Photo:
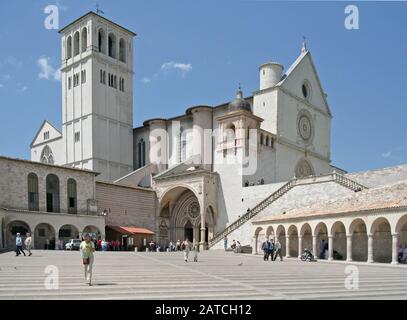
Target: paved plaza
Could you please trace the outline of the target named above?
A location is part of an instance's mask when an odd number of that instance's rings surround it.
[[[348,290],[345,286],[345,268],[349,265],[344,263],[314,262],[302,262],[295,259],[287,259],[282,262],[264,262],[261,256],[243,255],[220,251],[208,251],[200,254],[198,263],[183,261],[181,252],[171,253],[98,252],[95,256],[93,286],[89,287],[84,283],[81,259],[78,252],[56,251],[37,251],[30,257],[16,257],[13,252],[0,254],[0,299],[164,299],[341,299],[407,299],[407,266],[373,265],[354,264],[359,272],[359,290]],[[46,289],[44,284],[47,276],[45,268],[50,265],[57,265],[59,273],[59,289]]]

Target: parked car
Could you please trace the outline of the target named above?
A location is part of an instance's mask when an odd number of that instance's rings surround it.
[[[79,250],[81,242],[81,240],[77,239],[70,239],[68,243],[65,244],[65,249],[68,250]]]

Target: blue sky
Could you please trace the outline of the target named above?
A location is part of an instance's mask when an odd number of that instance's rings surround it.
[[[258,65],[270,59],[278,61],[287,69],[299,54],[303,34],[305,35],[333,114],[332,139],[332,163],[349,171],[357,171],[407,163],[406,125],[407,113],[406,103],[407,39],[407,2],[325,2],[225,1],[179,1],[163,0],[109,1],[99,0],[98,2],[106,17],[138,33],[135,40],[134,125],[139,126],[144,120],[155,117],[168,117],[181,114],[191,105],[223,103],[232,99],[240,81],[246,96],[258,88]],[[56,30],[47,30],[44,26],[44,6],[57,3],[60,8],[60,28],[87,12],[95,9],[96,1],[73,0],[47,1],[1,1],[0,2],[0,143],[0,155],[29,159],[29,145],[43,120],[47,119],[61,128],[61,85],[54,75],[60,64],[60,39]],[[356,4],[359,9],[360,30],[347,30],[344,26],[345,15],[344,10],[347,4]],[[40,62],[49,67],[47,74],[41,76]],[[166,63],[173,67],[164,73],[162,66]]]

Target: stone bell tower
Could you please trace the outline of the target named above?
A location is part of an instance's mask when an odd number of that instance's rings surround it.
[[[121,177],[133,170],[133,82],[133,41],[134,33],[107,19],[93,12],[89,12],[60,30],[62,47],[62,64],[61,71],[63,122],[63,131],[65,154],[65,164],[80,168],[93,170],[101,173],[98,179],[112,181]]]

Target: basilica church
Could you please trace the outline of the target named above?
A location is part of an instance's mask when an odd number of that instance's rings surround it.
[[[253,71],[258,73],[259,83],[257,90],[247,96],[239,85],[235,92],[225,93],[223,105],[199,104],[185,107],[185,113],[171,118],[146,119],[141,127],[133,126],[133,97],[133,74],[134,32],[93,12],[89,12],[60,30],[61,40],[62,129],[57,128],[45,120],[31,143],[31,161],[45,164],[68,167],[97,173],[96,194],[99,185],[131,188],[136,192],[150,192],[149,200],[133,204],[132,211],[147,210],[157,242],[162,244],[186,238],[206,248],[222,248],[224,236],[238,240],[256,253],[265,237],[281,238],[285,256],[297,256],[306,246],[318,253],[320,240],[324,237],[330,244],[328,255],[333,260],[335,250],[348,260],[356,258],[366,261],[381,260],[393,263],[396,247],[407,240],[406,204],[388,184],[394,184],[398,190],[406,187],[407,165],[379,171],[352,174],[331,165],[331,127],[332,115],[311,54],[304,42],[292,65],[285,67],[275,60],[266,61]],[[379,187],[393,195],[393,211],[388,212],[389,203],[370,208],[372,195],[384,194],[374,190]],[[106,199],[98,199],[98,206],[105,205],[110,205]],[[356,212],[363,212],[363,217],[358,217]]]

